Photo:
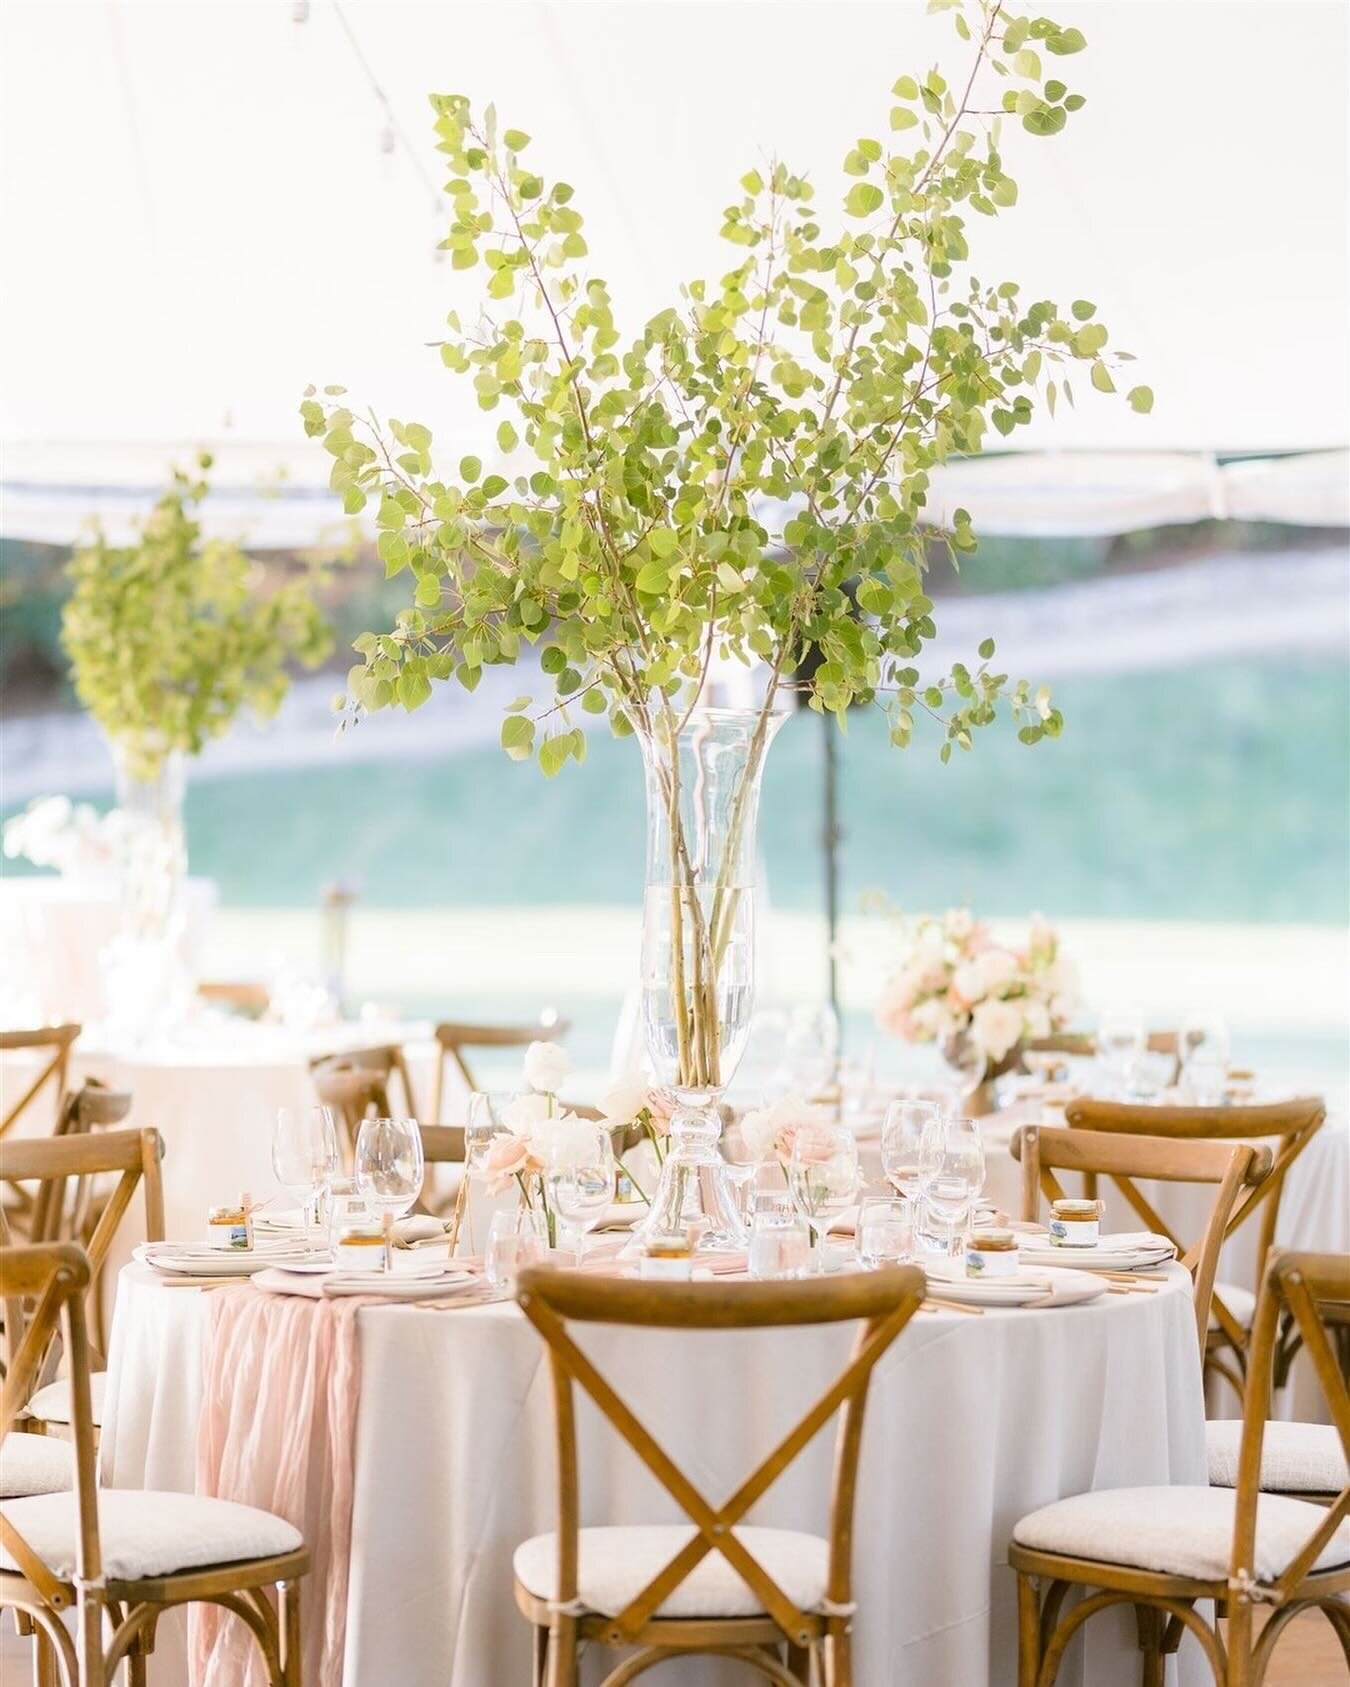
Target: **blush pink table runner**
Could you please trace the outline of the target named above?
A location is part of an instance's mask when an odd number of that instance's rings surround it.
[[[244,1285],[211,1293],[203,1353],[203,1406],[197,1430],[196,1492],[269,1510],[302,1531],[313,1564],[301,1587],[303,1680],[333,1684],[341,1680],[346,1626],[356,1416],[360,1384],[356,1316],[369,1297],[318,1298],[261,1293]],[[241,1621],[218,1607],[197,1603],[190,1613],[190,1687],[267,1687],[262,1655]]]

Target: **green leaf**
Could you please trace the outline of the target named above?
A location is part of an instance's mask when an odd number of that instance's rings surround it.
[[[669,577],[668,570],[663,564],[657,561],[652,561],[644,565],[638,572],[635,583],[637,591],[647,593],[659,593],[666,589]]]
[[[501,730],[501,746],[513,760],[526,760],[530,757],[535,731],[534,721],[520,715],[512,715],[503,722]]]
[[[1152,410],[1154,399],[1152,391],[1148,386],[1141,385],[1131,388],[1127,395],[1127,401],[1135,412],[1142,414],[1147,414]]]
[[[559,772],[569,758],[572,750],[571,733],[557,735],[544,741],[539,748],[539,766],[546,777],[552,778]]]
[[[756,196],[763,191],[764,183],[759,171],[752,170],[741,178],[740,184],[747,194]]]
[[[1087,43],[1083,33],[1074,27],[1058,31],[1046,37],[1045,44],[1049,52],[1062,56],[1073,54],[1083,50]]]
[[[507,129],[503,135],[503,142],[507,150],[516,153],[523,151],[529,143],[530,139],[529,135],[517,129]]]
[[[398,701],[409,711],[413,711],[430,698],[432,689],[431,683],[424,670],[420,665],[415,667],[410,665],[400,674],[397,686]]]
[[[920,120],[913,110],[903,106],[896,106],[891,109],[890,116],[890,126],[893,131],[902,131],[916,126]]]
[[[1097,390],[1106,393],[1111,393],[1115,391],[1115,386],[1109,371],[1104,363],[1099,358],[1091,365],[1091,384]]]
[[[664,559],[673,556],[678,548],[677,535],[668,528],[658,528],[649,535],[648,543],[653,555],[659,559]]]
[[[919,98],[919,87],[914,78],[904,74],[893,85],[892,92],[896,97],[907,100],[914,101]]]
[[[986,638],[980,644],[978,648],[980,657],[986,661],[990,659],[994,656],[996,647],[993,638]]]
[[[469,455],[462,458],[459,467],[460,478],[470,485],[478,480],[482,472],[482,463],[478,457]]]
[[[1088,321],[1095,313],[1096,305],[1089,301],[1079,299],[1072,302],[1071,313],[1077,321]]]
[[[503,421],[499,426],[497,432],[497,440],[499,449],[505,453],[513,451],[519,443],[519,438],[515,428],[509,421]]]
[[[1057,133],[1065,127],[1067,119],[1063,109],[1057,106],[1042,105],[1024,114],[1022,121],[1023,128],[1032,134],[1044,137]]]
[[[844,204],[846,212],[852,216],[861,217],[871,215],[884,203],[884,196],[880,188],[871,183],[859,182],[850,189],[845,198]]]

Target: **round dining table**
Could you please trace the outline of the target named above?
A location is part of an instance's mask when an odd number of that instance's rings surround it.
[[[1093,1488],[1206,1481],[1203,1396],[1189,1277],[1173,1265],[1152,1281],[1078,1305],[1040,1309],[919,1312],[875,1370],[866,1418],[855,1534],[855,1678],[859,1687],[1012,1687],[1016,1679],[1015,1587],[1006,1552],[1016,1520],[1040,1505]],[[512,1302],[363,1306],[355,1313],[359,1374],[343,1687],[488,1687],[530,1680],[530,1629],[512,1600],[512,1552],[522,1540],[554,1527],[555,1486],[551,1387],[542,1343]],[[845,1364],[852,1332],[847,1325],[715,1333],[594,1326],[576,1332],[583,1348],[700,1489],[717,1502],[773,1447]],[[101,1446],[103,1481],[114,1487],[193,1491],[211,1296],[264,1290],[173,1287],[144,1264],[120,1272]],[[682,1522],[674,1505],[584,1398],[578,1414],[582,1523]],[[755,1507],[746,1522],[826,1533],[834,1436],[821,1432]],[[1132,1621],[1107,1612],[1086,1626],[1059,1676],[1065,1687],[1133,1687],[1141,1665]],[[150,1674],[156,1687],[187,1682],[183,1617],[162,1620]],[[686,1660],[662,1669],[672,1687],[718,1687],[744,1678],[723,1660]],[[1206,1678],[1187,1640],[1167,1679],[1191,1687]],[[595,1682],[615,1658],[595,1647],[582,1679]],[[247,1397],[228,1408],[249,1415]]]

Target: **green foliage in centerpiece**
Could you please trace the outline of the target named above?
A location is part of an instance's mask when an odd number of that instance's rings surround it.
[[[843,203],[818,210],[812,183],[783,164],[745,174],[721,224],[735,261],[719,280],[691,282],[630,341],[623,339],[605,283],[594,277],[573,189],[526,162],[531,138],[456,94],[432,97],[455,217],[445,244],[456,270],[483,266],[487,304],[469,327],[453,312],[440,354],[447,368],[471,381],[483,411],[505,411],[483,455],[435,467],[428,427],[356,414],[339,387],[305,395],[304,425],[333,455],[332,481],[351,513],[376,500],[380,553],[390,577],[408,572],[413,600],[392,630],[362,635],[348,687],[355,708],[419,707],[439,680],[474,689],[485,665],[511,663],[533,645],[555,696],[515,701],[501,730],[505,751],[552,774],[586,749],[573,709],[608,715],[616,733],[648,727],[652,693],[698,692],[713,652],[768,665],[772,691],[791,682],[803,652],[818,647],[809,703],[843,718],[850,704],[875,701],[887,710],[893,742],[906,746],[921,714],[938,720],[944,760],[1007,705],[1026,743],[1061,730],[1047,693],[995,671],[990,640],[974,662],[920,682],[917,660],[936,628],[923,577],[933,533],[921,520],[932,467],[1014,436],[1039,403],[1073,402],[1069,371],[1081,364],[1092,387],[1111,393],[1118,362],[1091,302],[1026,301],[1013,281],[989,284],[969,273],[973,228],[1017,204],[1002,144],[1057,134],[1084,100],[1059,79],[1059,67],[1086,44],[1080,32],[994,4],[940,0],[967,46],[952,84],[936,69],[894,82],[887,140],[861,137],[846,155]],[[960,510],[944,539],[955,561],[976,548],[969,518]],[[1136,385],[1127,401],[1147,411],[1152,394]]]
[[[313,667],[329,653],[332,637],[314,598],[320,565],[271,589],[264,566],[230,540],[202,540],[192,511],[209,492],[205,477],[212,460],[204,454],[197,479],[178,471],[142,527],[138,542],[126,547],[111,546],[101,532],[75,551],[69,569],[74,588],[62,614],[62,633],[78,698],[108,736],[124,747],[133,777],[150,781],[173,750],[198,754],[209,738],[223,734],[243,707],[264,718],[275,714],[290,684],[286,665],[293,659]]]

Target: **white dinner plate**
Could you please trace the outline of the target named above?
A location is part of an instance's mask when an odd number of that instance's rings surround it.
[[[306,1270],[315,1256],[312,1251],[292,1244],[262,1241],[248,1251],[216,1250],[198,1244],[163,1242],[142,1244],[132,1251],[134,1258],[165,1274],[210,1277],[247,1277],[269,1266],[295,1264]]]
[[[924,1267],[930,1289],[937,1297],[990,1308],[1070,1305],[1094,1299],[1108,1291],[1108,1284],[1092,1274],[1059,1267],[1020,1269],[1015,1277],[971,1278],[965,1276],[963,1263],[954,1262],[950,1265],[929,1261]]]
[[[1018,1238],[1019,1259],[1022,1265],[1036,1268],[1058,1266],[1085,1271],[1128,1271],[1158,1267],[1172,1261],[1176,1255],[1175,1247],[1167,1238],[1147,1232],[1123,1233],[1105,1235],[1095,1246],[1071,1248],[1052,1246],[1047,1239],[1021,1234]]]

